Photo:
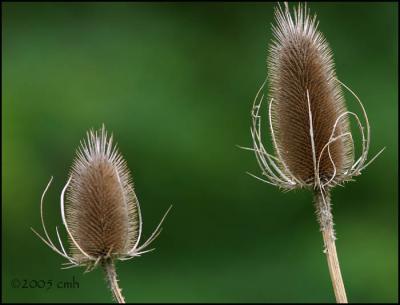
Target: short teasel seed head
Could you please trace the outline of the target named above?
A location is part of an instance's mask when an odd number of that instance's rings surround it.
[[[142,221],[139,203],[134,190],[131,176],[126,162],[113,143],[113,136],[108,137],[104,124],[101,129],[97,131],[90,130],[87,134],[87,139],[82,141],[73,164],[68,181],[61,194],[61,212],[63,223],[67,232],[70,244],[70,251],[65,251],[58,229],[56,229],[60,247],[55,246],[48,234],[43,220],[43,198],[52,180],[48,184],[43,194],[41,202],[41,211],[42,223],[46,239],[34,231],[50,248],[68,260],[67,267],[86,266],[90,270],[100,263],[116,259],[127,260],[152,250],[144,250],[160,233],[162,223],[170,209],[166,213],[153,233],[148,240],[139,246],[142,228]],[[64,193],[66,198],[64,207]]]
[[[131,177],[125,161],[112,144],[112,136],[108,138],[104,127],[98,132],[89,131],[87,142],[82,142],[71,170],[71,181],[66,193],[66,217],[71,234],[75,238],[76,244],[81,245],[82,250],[93,257],[112,255],[117,257],[122,256],[132,248],[138,239],[138,218],[137,199],[134,191]],[[87,258],[71,239],[71,248],[72,256],[77,260],[84,260]]]
[[[269,48],[268,63],[269,100],[268,109],[268,119],[275,156],[267,152],[262,142],[260,110],[264,95],[259,96],[266,82],[262,85],[253,103],[251,132],[253,139],[253,149],[265,179],[257,178],[286,190],[298,188],[312,188],[318,190],[335,186],[351,179],[377,157],[381,151],[366,165],[370,139],[370,129],[367,115],[363,105],[357,96],[345,85],[337,79],[331,51],[322,33],[318,31],[316,16],[311,17],[306,6],[299,4],[292,18],[286,1],[283,8],[279,3],[275,11],[275,22],[272,26],[274,38]],[[364,117],[365,128],[357,114],[347,110],[342,92],[342,87],[348,90],[358,101]],[[354,154],[354,144],[349,122],[349,118],[354,118],[360,130],[362,138],[362,155],[355,161]]]

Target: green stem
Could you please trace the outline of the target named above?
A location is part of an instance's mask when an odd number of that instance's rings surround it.
[[[122,294],[122,289],[119,288],[118,282],[117,275],[114,262],[113,259],[109,258],[110,259],[106,259],[103,263],[103,267],[106,274],[107,280],[109,284],[110,288],[115,299],[118,303],[125,303],[125,300]]]

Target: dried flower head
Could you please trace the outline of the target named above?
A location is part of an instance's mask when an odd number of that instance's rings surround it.
[[[317,29],[316,16],[311,18],[306,7],[299,4],[292,19],[287,2],[284,9],[279,4],[275,11],[276,25],[272,25],[274,40],[270,46],[268,60],[269,96],[269,123],[275,156],[268,153],[262,143],[260,110],[264,95],[260,96],[264,83],[257,94],[253,104],[251,133],[253,138],[253,148],[259,164],[266,179],[257,178],[287,190],[306,187],[318,189],[329,188],[349,180],[354,176],[359,175],[364,168],[378,156],[380,152],[366,165],[370,139],[370,128],[366,112],[360,100],[348,87],[338,80],[335,73],[331,50],[322,34]],[[366,130],[357,114],[346,110],[341,86],[348,90],[359,102],[366,125]],[[362,151],[360,156],[355,162],[353,137],[350,130],[349,117],[354,117],[360,130],[362,138]]]
[[[52,181],[51,178],[41,198],[41,217],[45,238],[32,229],[50,248],[68,260],[64,269],[79,266],[86,266],[88,271],[96,267],[99,263],[104,264],[115,259],[122,260],[127,260],[153,250],[144,250],[161,233],[161,225],[171,207],[168,210],[148,240],[139,246],[142,229],[142,220],[139,203],[134,191],[131,175],[124,159],[113,144],[113,136],[108,137],[104,124],[99,131],[91,131],[87,133],[87,140],[82,142],[77,152],[68,181],[62,191],[60,200],[62,220],[69,238],[70,246],[69,253],[65,250],[57,226],[56,231],[60,247],[55,245],[49,236],[44,223],[43,210],[43,199]],[[66,193],[66,199],[64,205],[64,197]]]
[[[279,4],[275,11],[276,25],[272,25],[274,39],[269,48],[268,63],[269,94],[268,119],[275,155],[268,153],[262,143],[260,110],[264,95],[259,96],[266,82],[264,82],[257,94],[253,104],[251,133],[253,140],[253,148],[245,148],[254,151],[264,179],[251,175],[258,179],[288,191],[297,188],[313,189],[317,216],[323,236],[327,259],[336,299],[339,303],[347,302],[347,300],[336,251],[330,195],[330,190],[357,175],[375,159],[383,150],[367,163],[370,138],[370,128],[366,112],[360,99],[345,85],[337,79],[331,51],[324,37],[317,29],[316,15],[312,19],[306,7],[299,4],[293,18],[285,1],[284,9]],[[342,92],[342,87],[349,91],[355,97],[361,108],[367,130],[356,113],[347,110]],[[354,157],[354,144],[349,122],[350,117],[355,119],[362,137],[362,152],[356,161]]]

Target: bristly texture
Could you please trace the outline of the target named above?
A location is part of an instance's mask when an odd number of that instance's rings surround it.
[[[370,139],[370,129],[367,115],[361,101],[348,87],[338,80],[335,73],[331,50],[323,36],[317,29],[316,16],[311,18],[306,7],[299,4],[293,18],[286,2],[283,9],[279,4],[275,12],[276,25],[272,26],[274,38],[269,50],[268,61],[269,96],[268,113],[271,136],[276,156],[269,154],[262,143],[260,110],[264,95],[259,97],[265,82],[258,92],[253,104],[251,133],[253,138],[254,151],[258,162],[266,179],[256,178],[287,190],[305,187],[319,189],[329,188],[349,180],[356,175],[378,156],[382,150],[366,165]],[[348,90],[357,100],[362,110],[366,126],[366,132],[358,116],[354,113],[346,110],[341,86]],[[362,154],[355,162],[353,137],[350,130],[349,117],[354,117],[362,137]]]
[[[306,7],[299,4],[293,18],[285,1],[284,8],[279,5],[275,11],[275,19],[276,25],[272,26],[274,38],[270,46],[268,58],[269,99],[268,108],[268,120],[275,156],[267,152],[262,141],[260,108],[265,94],[259,96],[266,82],[262,85],[255,98],[252,110],[252,125],[250,129],[253,140],[253,149],[265,180],[250,174],[258,179],[286,190],[306,188],[313,190],[317,217],[323,237],[328,265],[336,299],[340,303],[347,303],[347,298],[336,249],[331,207],[330,192],[335,185],[339,185],[357,175],[380,154],[382,150],[367,163],[370,138],[370,128],[367,115],[362,103],[354,93],[336,77],[331,51],[323,36],[317,29],[316,16],[311,18]],[[354,113],[346,110],[344,99],[341,90],[341,86],[348,90],[355,98],[360,105],[366,126],[366,132],[358,116]],[[354,145],[349,123],[350,116],[355,119],[362,137],[362,152],[358,159],[354,161]]]
[[[125,161],[116,148],[112,149],[112,136],[108,139],[104,126],[99,133],[90,131],[87,138],[87,142],[82,142],[71,170],[71,182],[66,194],[66,218],[71,234],[84,251],[91,256],[96,258],[109,255],[120,256],[128,252],[134,245],[138,238],[138,217],[137,200],[134,191],[131,177]],[[79,261],[86,258],[71,240],[72,257]]]
[[[59,246],[55,245],[50,237],[44,224],[43,207],[44,197],[52,181],[52,177],[42,196],[40,206],[42,225],[45,238],[32,229],[50,248],[68,260],[66,268],[81,266],[86,266],[88,272],[100,263],[111,262],[115,259],[127,260],[153,250],[144,250],[161,233],[161,225],[171,207],[167,211],[152,234],[143,244],[139,246],[142,229],[142,220],[139,203],[134,191],[131,176],[125,160],[113,144],[112,137],[108,137],[104,124],[101,130],[88,132],[86,141],[83,141],[77,151],[77,156],[73,164],[70,176],[61,194],[60,201],[61,215],[70,243],[70,250],[66,251],[57,227],[56,230]],[[64,193],[66,194],[66,209],[64,205]]]
[[[331,208],[330,192],[333,187],[351,179],[371,163],[383,150],[367,163],[370,138],[370,128],[366,112],[361,101],[348,87],[338,80],[335,73],[331,50],[322,34],[317,29],[316,16],[311,18],[306,7],[299,4],[293,18],[290,13],[288,3],[285,2],[283,9],[279,4],[275,11],[275,23],[272,27],[274,38],[269,48],[268,61],[269,98],[268,109],[268,121],[275,155],[269,154],[262,141],[261,129],[261,105],[265,94],[260,94],[266,82],[262,85],[255,98],[252,110],[252,125],[250,129],[253,140],[253,148],[244,148],[254,151],[264,179],[251,175],[262,181],[286,190],[301,188],[312,189],[318,218],[324,241],[329,270],[336,298],[339,303],[347,303],[347,298],[336,251],[335,238]],[[346,110],[344,99],[341,91],[342,86],[352,94],[360,105],[364,119],[365,128],[356,114]],[[354,145],[349,123],[350,116],[355,119],[362,138],[362,152],[358,159],[354,160]]]
[[[44,197],[52,181],[52,177],[42,195],[40,209],[42,226],[44,233],[44,238],[32,229],[35,234],[54,251],[68,260],[64,269],[81,266],[87,266],[86,271],[90,271],[98,265],[102,266],[106,274],[106,278],[115,299],[119,303],[126,303],[119,286],[115,266],[115,260],[127,260],[153,250],[144,250],[161,233],[161,225],[171,207],[167,211],[154,231],[145,243],[139,246],[142,229],[142,221],[139,203],[134,191],[131,176],[125,160],[113,144],[112,137],[108,137],[104,124],[100,130],[87,132],[87,141],[83,141],[77,151],[77,156],[73,164],[69,179],[61,193],[60,201],[61,215],[70,243],[69,255],[64,246],[57,227],[56,230],[59,246],[55,245],[48,233],[44,223],[43,206]],[[64,205],[64,196],[67,192],[66,201],[66,212]]]
[[[322,153],[323,148],[330,138],[332,133],[334,137],[350,132],[347,115],[344,115],[333,130],[337,118],[346,112],[346,108],[340,86],[335,80],[335,74],[331,51],[321,33],[316,30],[315,16],[312,20],[305,10],[299,5],[293,21],[287,7],[285,11],[278,9],[276,13],[277,26],[272,26],[275,40],[270,48],[270,53],[268,58],[270,97],[273,102],[271,108],[272,122],[275,131],[276,143],[275,151],[279,151],[291,174],[304,183],[314,183],[316,179],[313,156],[320,157],[318,176],[321,182],[326,182],[332,177],[336,168],[336,180],[340,180],[353,163],[353,149],[350,137],[343,137],[329,145],[331,157],[330,159],[327,149]],[[313,127],[314,145],[310,140],[310,127]],[[313,121],[310,124],[310,113]]]

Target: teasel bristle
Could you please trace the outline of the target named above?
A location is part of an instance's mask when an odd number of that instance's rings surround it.
[[[275,150],[280,152],[281,157],[291,174],[304,183],[315,183],[318,179],[324,182],[328,181],[333,175],[335,168],[338,181],[351,166],[353,162],[353,148],[350,136],[343,137],[330,144],[330,157],[327,149],[321,151],[332,135],[336,137],[341,134],[349,133],[349,125],[344,100],[340,86],[335,80],[335,74],[331,51],[326,41],[316,27],[316,19],[307,14],[306,9],[299,5],[293,22],[286,3],[286,10],[276,9],[276,16],[277,26],[272,26],[275,40],[271,46],[268,61],[268,68],[272,122],[275,133],[276,145]],[[318,174],[316,173],[315,162],[313,156],[320,161]],[[313,128],[314,144],[310,141],[310,128]],[[342,115],[338,123],[334,132],[335,120]]]
[[[275,11],[275,23],[272,27],[274,39],[270,45],[267,62],[268,76],[255,97],[251,114],[252,124],[250,129],[253,140],[253,148],[244,148],[254,151],[259,165],[262,171],[263,178],[250,174],[258,179],[287,191],[298,188],[307,188],[313,191],[316,213],[324,241],[324,251],[327,257],[328,265],[337,302],[346,303],[347,299],[336,250],[333,217],[331,209],[331,189],[335,186],[351,180],[373,161],[383,150],[367,162],[370,139],[370,127],[367,114],[361,101],[355,93],[338,79],[335,72],[332,53],[323,35],[317,28],[316,16],[311,17],[305,5],[299,4],[292,17],[289,10],[289,5],[285,1],[284,8],[279,4]],[[262,140],[261,108],[264,97],[263,89],[268,79],[268,122],[275,155],[268,153]],[[363,117],[363,122],[356,113],[347,110],[341,88],[348,90],[359,104]],[[355,160],[354,141],[349,122],[350,117],[355,120],[362,139],[360,156]]]
[[[56,231],[58,242],[57,246],[50,237],[44,222],[43,204],[45,195],[53,179],[52,176],[41,197],[40,209],[41,219],[44,237],[32,229],[35,234],[49,247],[68,261],[62,269],[84,266],[88,272],[100,264],[104,269],[115,298],[118,302],[125,302],[118,284],[114,260],[128,260],[155,249],[146,249],[157,237],[162,230],[161,225],[172,206],[170,206],[153,232],[145,242],[139,245],[142,231],[142,219],[139,202],[133,188],[132,178],[126,162],[113,143],[113,136],[108,137],[104,124],[101,129],[97,131],[92,130],[87,133],[87,139],[82,141],[77,151],[68,180],[61,193],[60,200],[61,217],[70,243],[70,249],[66,251],[57,226]]]
[[[257,94],[253,104],[251,133],[253,138],[253,147],[264,178],[254,177],[286,190],[304,187],[318,189],[329,188],[350,180],[376,158],[382,151],[367,163],[370,138],[370,130],[368,118],[362,103],[352,90],[337,79],[331,50],[323,35],[319,30],[315,15],[311,17],[306,5],[299,4],[292,17],[286,1],[283,8],[279,3],[275,11],[275,23],[272,28],[274,38],[270,46],[267,60],[268,66],[268,84],[269,90],[268,119],[275,156],[269,153],[262,142],[261,115],[261,108],[264,97],[261,93],[265,86],[266,80]],[[349,121],[352,116],[355,120],[362,137],[362,151],[360,157],[355,161],[354,143]],[[347,110],[341,87],[349,91],[355,98],[361,107],[364,124],[357,114]]]
[[[71,181],[66,194],[66,218],[71,234],[84,252],[93,257],[97,257],[110,255],[117,256],[123,255],[133,247],[138,238],[138,218],[137,199],[133,187],[132,179],[125,160],[113,144],[112,136],[108,138],[104,125],[100,132],[91,130],[87,136],[87,141],[83,141],[79,149],[70,174]],[[86,258],[71,239],[71,246],[72,256],[78,261]]]

